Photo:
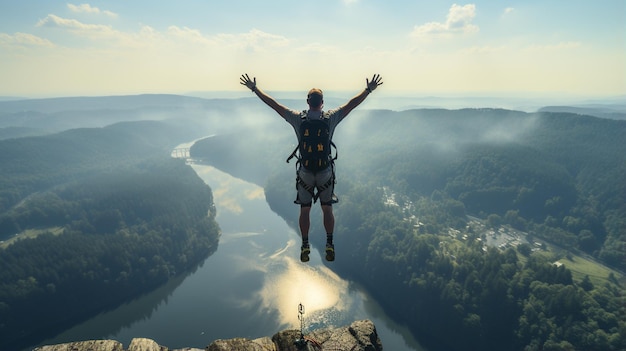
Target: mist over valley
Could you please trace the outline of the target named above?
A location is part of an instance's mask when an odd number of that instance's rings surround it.
[[[527,109],[505,108],[520,103],[474,99],[475,105],[439,105],[439,98],[412,102],[389,97],[356,110],[338,126],[333,139],[338,148],[337,172],[336,241],[341,259],[327,267],[336,274],[364,286],[391,317],[407,327],[429,350],[498,349],[522,350],[551,349],[619,350],[626,347],[624,286],[626,227],[626,133],[625,106],[617,101],[531,107]],[[297,229],[294,164],[284,162],[297,143],[292,127],[255,98],[206,98],[176,95],[120,96],[0,100],[0,349],[14,349],[34,345],[84,320],[132,300],[194,270],[219,249],[220,229],[216,220],[212,190],[190,169],[188,162],[204,163],[264,188],[268,205],[292,227]],[[319,212],[312,215],[312,249],[323,247]],[[170,157],[175,146],[198,139],[189,149],[190,160]],[[296,110],[305,108],[304,99],[288,96],[280,102]],[[514,235],[521,240],[498,247],[488,242]],[[344,99],[328,97],[326,109],[337,107]]]

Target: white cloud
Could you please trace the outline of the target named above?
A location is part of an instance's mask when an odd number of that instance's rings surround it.
[[[117,18],[118,16],[116,13],[106,10],[103,11],[96,7],[92,7],[92,6],[88,4],[84,4],[76,5],[68,3],[67,5],[69,9],[73,12],[78,13],[103,14],[112,18]]]
[[[504,15],[507,15],[512,13],[515,12],[515,9],[511,7],[509,7],[504,10]]]
[[[18,32],[13,35],[6,34],[4,33],[0,33],[0,46],[19,46],[42,47],[54,47],[54,44],[48,40],[31,34]]]
[[[214,49],[213,53],[228,51],[267,52],[273,52],[278,49],[287,47],[292,42],[287,37],[269,33],[256,29],[243,33],[206,35],[195,29],[187,27],[169,26],[166,31],[161,32],[149,26],[144,26],[137,32],[125,32],[119,31],[108,25],[84,23],[78,20],[59,17],[54,14],[50,14],[37,23],[37,27],[48,27],[67,31],[77,36],[91,40],[96,47],[104,40],[113,45],[118,45],[120,49],[129,48],[144,48],[150,46],[164,50],[171,50],[175,47],[181,49],[186,46],[190,50]]]
[[[474,4],[470,4],[462,6],[455,4],[453,4],[449,10],[445,23],[437,22],[431,22],[415,27],[410,36],[418,38],[432,36],[448,36],[456,34],[465,34],[479,32],[479,27],[471,23],[476,15],[476,8]]]
[[[129,37],[127,34],[114,30],[112,26],[108,25],[92,24],[87,24],[74,19],[67,19],[51,14],[48,15],[48,16],[37,23],[37,27],[45,27],[63,29],[68,30],[72,33],[78,36],[88,38],[92,40],[111,40],[123,42],[128,41]]]
[[[159,32],[148,26],[142,27],[140,31],[136,33],[127,33],[116,30],[111,25],[92,24],[84,23],[74,19],[70,19],[62,18],[53,14],[49,14],[48,16],[37,23],[37,27],[44,27],[55,28],[63,30],[67,30],[73,34],[80,37],[86,38],[95,42],[99,42],[103,40],[118,44],[123,47],[143,47],[149,44],[162,40],[163,36]]]
[[[112,26],[106,25],[86,24],[74,19],[68,19],[62,18],[53,14],[50,14],[36,24],[37,27],[52,27],[65,28],[74,30],[94,32],[113,32]]]

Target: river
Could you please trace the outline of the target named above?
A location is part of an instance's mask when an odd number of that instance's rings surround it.
[[[202,349],[216,339],[227,339],[236,337],[255,338],[272,335],[283,329],[299,329],[298,304],[304,305],[304,332],[319,328],[345,326],[356,320],[369,319],[373,321],[385,349],[397,351],[421,351],[425,350],[411,335],[405,327],[397,324],[388,317],[376,302],[359,286],[338,276],[323,262],[317,250],[311,251],[311,261],[305,264],[299,261],[299,235],[271,210],[265,200],[263,189],[206,165],[192,164],[193,169],[212,189],[219,223],[222,233],[217,251],[205,260],[197,270],[114,310],[99,315],[42,343],[52,344],[91,339],[111,339],[120,341],[127,347],[132,339],[138,337],[150,338],[171,349],[189,347]],[[294,216],[298,212],[294,205]]]

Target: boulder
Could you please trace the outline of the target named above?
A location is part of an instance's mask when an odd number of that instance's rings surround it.
[[[87,341],[74,342],[54,345],[38,347],[33,350],[37,351],[104,351],[124,351],[123,346],[120,342],[112,340],[91,340]]]

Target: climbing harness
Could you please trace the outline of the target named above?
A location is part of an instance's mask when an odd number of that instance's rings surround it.
[[[330,188],[334,190],[334,186],[336,182],[334,163],[331,163],[331,170],[332,174],[328,181],[325,183],[316,187],[317,186],[312,186],[305,183],[300,176],[298,170],[296,170],[296,189],[298,189],[298,184],[312,195],[313,203],[317,203],[316,202],[320,195],[323,191]],[[333,191],[332,198],[329,204],[337,203],[338,199]],[[301,204],[298,197],[293,203]],[[326,205],[325,202],[321,204]]]
[[[320,193],[329,188],[333,190],[336,183],[335,170],[335,166],[334,162],[338,157],[337,147],[332,140],[332,136],[327,128],[325,130],[319,127],[301,128],[299,143],[286,160],[288,164],[292,158],[296,158],[296,190],[299,185],[311,194],[314,203],[316,203]],[[301,178],[298,171],[300,166],[314,173],[331,167],[332,177],[324,184],[316,186],[307,185]],[[312,154],[320,155],[322,154],[329,159],[323,161],[319,160],[313,164],[317,163],[317,166],[323,166],[322,168],[306,166],[310,160],[304,159],[305,154],[310,155],[311,146],[306,146],[307,142],[315,144],[313,149],[319,151],[324,149],[324,152],[317,153],[313,152]],[[322,134],[328,136],[327,145],[319,139],[305,139],[312,134]],[[307,116],[307,111],[302,111],[300,118],[303,120],[303,125],[307,122],[312,123]],[[327,203],[323,203],[323,205],[328,205],[339,202],[333,191],[331,202]],[[312,122],[321,123],[327,126],[327,117],[320,120],[315,120]],[[294,204],[301,204],[299,198],[295,199]],[[333,156],[332,148],[336,149]]]

